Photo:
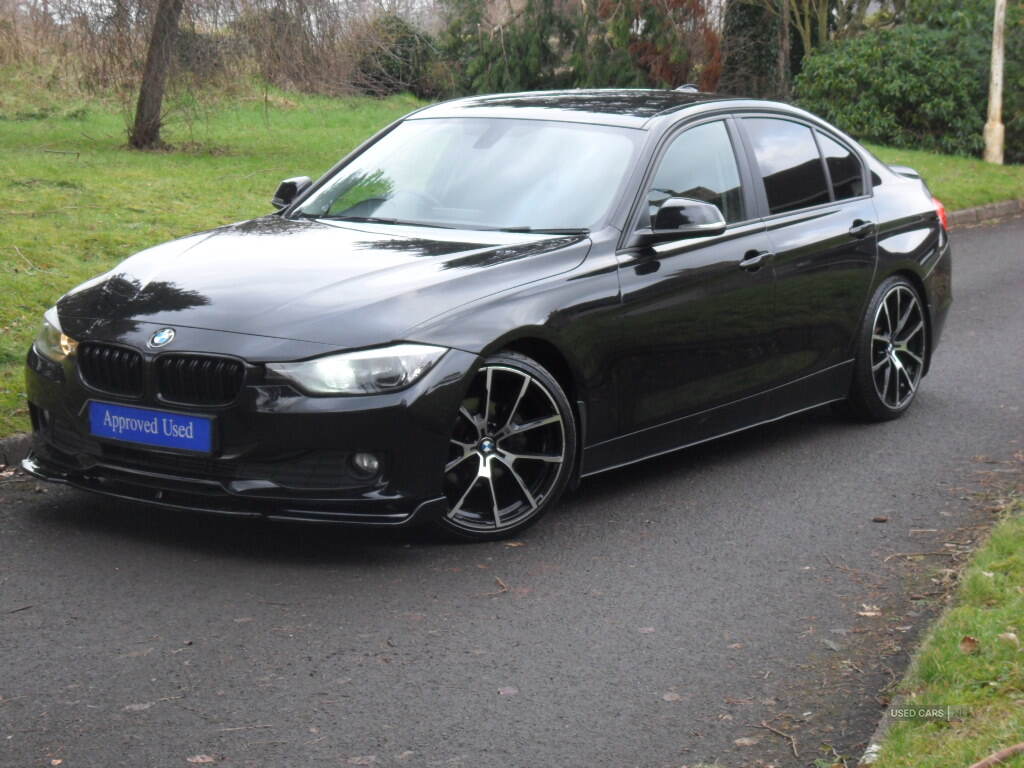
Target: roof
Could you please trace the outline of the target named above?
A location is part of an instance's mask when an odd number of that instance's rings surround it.
[[[641,128],[651,119],[692,105],[714,101],[722,101],[728,98],[714,94],[667,90],[641,89],[591,89],[486,95],[455,100],[428,107],[414,114],[411,119],[478,116],[554,120],[592,123]]]

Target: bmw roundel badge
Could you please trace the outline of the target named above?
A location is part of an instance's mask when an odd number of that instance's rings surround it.
[[[153,333],[148,343],[149,347],[161,347],[166,345],[174,339],[175,335],[174,329],[170,328],[163,328]]]

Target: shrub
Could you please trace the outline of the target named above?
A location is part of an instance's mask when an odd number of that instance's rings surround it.
[[[909,24],[891,29],[873,30],[857,37],[840,40],[805,58],[801,74],[794,81],[798,103],[861,139],[895,146],[929,150],[952,154],[979,154],[983,145],[982,132],[986,115],[989,47],[973,35],[965,35],[951,29],[935,29],[917,24]]]
[[[371,20],[353,42],[361,50],[354,77],[354,84],[359,90],[374,95],[382,96],[408,91],[422,98],[433,96],[435,89],[430,78],[435,53],[434,46],[429,36],[402,17],[394,13],[385,13]]]
[[[241,45],[230,35],[200,31],[192,27],[184,26],[179,30],[175,43],[175,62],[178,72],[188,73],[200,81],[211,80],[223,74],[229,62],[241,57]]]

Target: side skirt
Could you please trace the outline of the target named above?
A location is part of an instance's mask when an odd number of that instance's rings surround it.
[[[854,360],[849,360],[767,392],[617,438],[612,439],[584,449],[580,477],[584,478],[677,451],[790,417],[846,398],[850,386]],[[759,413],[746,424],[736,424],[737,413]]]

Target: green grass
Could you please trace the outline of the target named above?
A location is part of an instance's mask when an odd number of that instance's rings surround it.
[[[951,211],[1012,199],[1024,199],[1024,165],[996,166],[975,158],[941,155],[926,152],[870,145],[866,145],[880,159],[889,164],[909,166],[921,173],[935,196]]]
[[[946,768],[971,765],[997,750],[1024,741],[1024,651],[1016,642],[998,636],[1009,633],[1024,637],[1024,505],[1020,500],[1008,507],[1006,518],[995,527],[988,542],[976,553],[962,578],[953,608],[944,614],[930,631],[901,688],[911,702],[924,705],[965,707],[969,714],[960,722],[895,721],[886,737],[876,768]],[[960,646],[964,636],[975,637],[979,644],[977,653],[965,653]],[[1006,768],[1024,768],[1024,755],[1000,764]]]
[[[164,136],[179,151],[143,153],[126,149],[124,111],[116,104],[10,85],[17,73],[0,72],[0,187],[7,191],[0,213],[0,436],[28,429],[27,410],[23,390],[23,359],[44,311],[68,289],[143,248],[179,236],[271,212],[269,200],[280,178],[299,175],[318,176],[342,155],[385,124],[421,105],[411,97],[331,99],[271,91],[264,94],[257,88],[195,113],[191,121],[172,119]]]
[[[269,199],[280,178],[297,175],[318,176],[350,148],[393,119],[420,105],[413,97],[331,99],[263,89],[250,84],[200,103],[186,94],[175,96],[165,138],[176,151],[142,153],[126,149],[126,108],[116,96],[99,97],[76,92],[47,71],[0,67],[0,184],[7,192],[0,214],[0,436],[28,429],[22,375],[23,358],[44,311],[65,291],[141,249],[168,239],[270,212]],[[908,164],[920,170],[949,209],[1024,195],[1024,168],[995,168],[974,160],[876,148],[883,160]]]

